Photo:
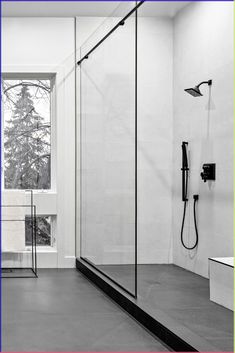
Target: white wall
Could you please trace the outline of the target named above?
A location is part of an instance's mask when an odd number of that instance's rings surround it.
[[[206,277],[208,276],[208,257],[220,257],[233,256],[233,118],[233,3],[227,2],[194,2],[180,11],[174,20],[174,117],[173,172],[173,215],[174,263]],[[193,194],[199,194],[198,213],[199,246],[196,251],[185,250],[180,243],[180,231],[183,208],[183,203],[181,199],[181,141],[189,141],[190,165],[189,194],[190,199],[186,221],[184,237],[187,244],[193,244],[195,236],[193,217]],[[212,79],[211,98],[210,110],[208,111],[209,90],[207,85],[201,86],[204,97],[194,98],[184,92],[184,88],[192,87],[202,81]],[[210,162],[216,163],[216,182],[205,183],[200,179],[201,164]]]
[[[39,212],[44,213],[50,212],[54,214],[56,209],[57,223],[56,231],[57,247],[56,251],[45,252],[40,252],[38,256],[38,261],[39,267],[75,267],[75,261],[75,150],[75,76],[74,67],[75,57],[74,18],[2,18],[2,71],[10,73],[56,73],[56,85],[55,118],[53,122],[55,130],[55,145],[56,159],[55,163],[56,175],[56,183],[52,194],[48,193],[44,193],[34,197],[37,200]],[[56,205],[53,203],[56,196]]]
[[[168,263],[172,261],[172,246],[171,241],[172,221],[172,154],[173,132],[173,103],[172,90],[173,68],[173,25],[170,18],[165,17],[139,17],[138,20],[138,263]],[[138,10],[139,16],[145,5]]]
[[[81,102],[80,100],[81,96],[80,91],[80,69],[77,65],[76,70],[76,124],[76,171],[76,225],[76,256],[79,257],[81,256],[81,238],[80,229],[81,231],[80,222],[80,216],[81,212],[80,205],[80,184],[81,182],[80,177],[81,173],[80,154],[80,143],[81,145],[80,136],[81,132],[80,129],[80,106]],[[81,57],[80,48],[88,38],[101,24],[106,18],[100,17],[76,17],[76,63]]]

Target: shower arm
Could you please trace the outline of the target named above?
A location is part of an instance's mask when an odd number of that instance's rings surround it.
[[[203,81],[195,87],[198,87],[199,89],[200,86],[204,84],[208,84],[208,86],[211,86],[212,84],[212,80],[207,80],[209,81]]]

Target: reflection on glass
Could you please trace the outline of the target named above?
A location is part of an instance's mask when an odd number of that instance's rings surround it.
[[[90,55],[88,60],[84,60],[80,67],[81,71],[81,167],[82,171],[81,190],[81,256],[89,261],[124,288],[133,293],[135,289],[135,149],[135,23],[135,17],[131,17],[114,32]],[[88,46],[87,42],[85,46],[81,51],[84,55]]]

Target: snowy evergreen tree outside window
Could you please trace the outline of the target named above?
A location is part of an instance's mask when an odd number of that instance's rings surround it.
[[[50,80],[3,80],[3,84],[2,91],[3,95],[4,119],[4,183],[5,189],[51,189],[51,175],[50,171],[51,159],[50,131],[51,127],[50,118],[50,93],[51,89]]]
[[[37,242],[36,242],[38,246],[52,246],[51,241],[51,217],[49,216],[38,216],[37,219]],[[30,216],[26,216],[25,221],[25,230],[26,242],[26,246],[31,246],[32,242],[31,222],[31,218]]]
[[[3,157],[4,163],[4,189],[20,189],[47,190],[51,189],[51,80],[6,79],[2,79],[2,91],[3,111],[4,153]],[[37,245],[51,245],[51,220],[49,216],[37,217]],[[30,243],[29,220],[26,216],[26,245]]]

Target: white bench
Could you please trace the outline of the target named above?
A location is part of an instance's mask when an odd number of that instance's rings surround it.
[[[210,300],[227,308],[234,311],[234,257],[227,257],[223,258],[219,257],[217,258],[209,258],[209,270],[210,292]]]

